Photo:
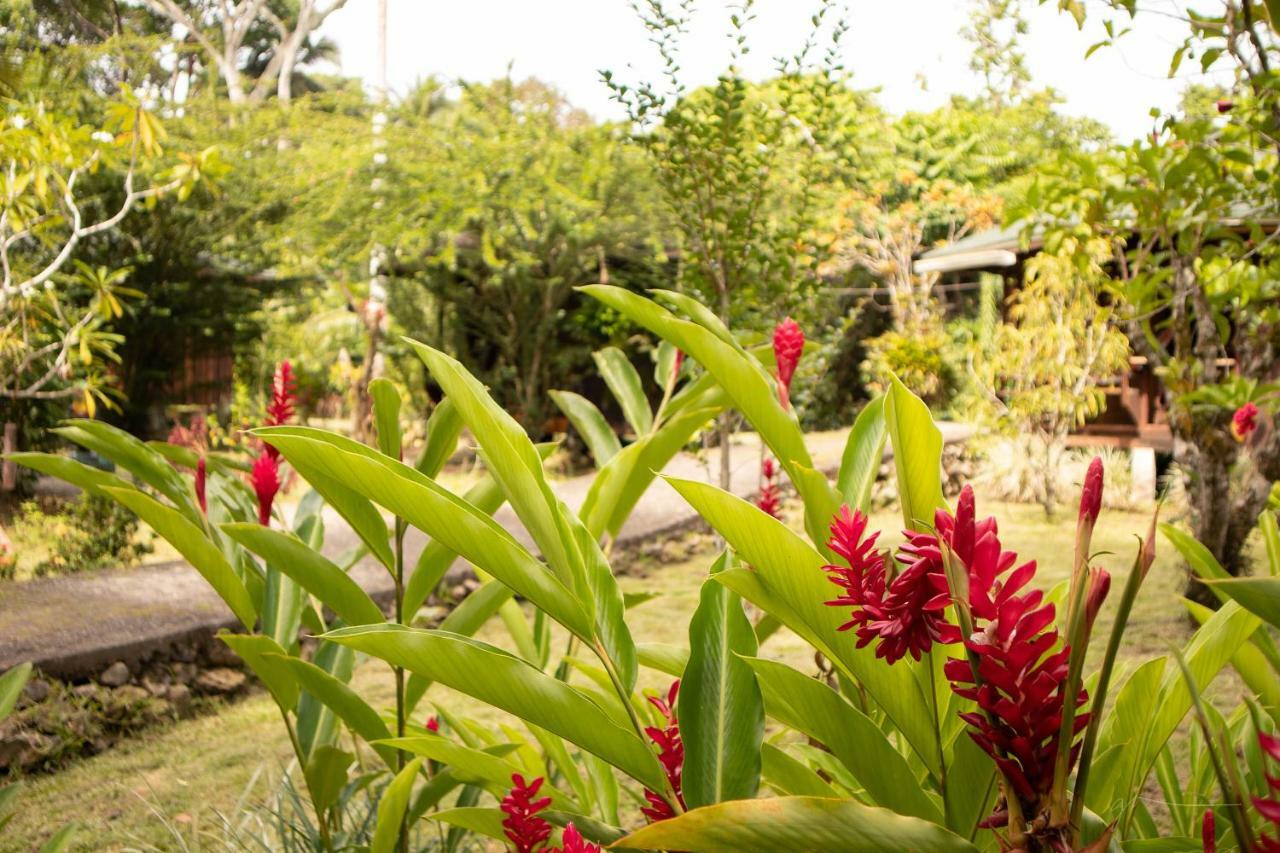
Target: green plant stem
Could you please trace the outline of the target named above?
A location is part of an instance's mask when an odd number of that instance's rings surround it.
[[[1109,686],[1122,638],[1144,575],[1141,564],[1141,543],[1138,556],[1135,560],[1121,597],[1108,642],[1090,710],[1091,714],[1078,759],[1078,767],[1073,791],[1069,822],[1073,837],[1081,823],[1089,779],[1092,758],[1105,707]]]
[[[593,644],[593,649],[604,666],[637,734],[642,741],[646,741],[645,727],[632,704],[630,695],[623,685],[613,662],[600,642],[596,640]],[[684,810],[674,789],[668,779],[666,784],[667,790],[663,796],[673,810],[676,815],[682,814]]]
[[[943,814],[947,816],[948,810],[947,771],[944,746],[942,738],[935,669],[934,652],[931,648],[929,655],[928,663],[930,692],[930,702],[935,740],[938,749],[939,771],[939,787],[943,802]]]
[[[406,531],[406,523],[397,517],[395,524],[395,570],[394,574],[395,588],[395,619],[398,624],[404,625],[404,539]],[[396,721],[397,737],[404,738],[406,730],[405,707],[405,689],[404,668],[394,666],[395,686]],[[401,816],[397,849],[401,853],[409,853],[409,827]],[[400,772],[404,765],[404,752],[396,750],[396,774]]]

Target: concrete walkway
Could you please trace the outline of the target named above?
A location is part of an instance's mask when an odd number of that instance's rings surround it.
[[[221,628],[237,624],[228,609],[198,573],[188,565],[179,561],[125,569],[49,578],[0,585],[0,671],[27,660],[54,677],[73,679],[93,676],[118,659],[130,663],[195,640],[203,641]],[[639,502],[621,532],[617,547],[633,545],[694,522],[695,514],[665,481],[656,480]],[[744,498],[754,493],[758,484],[759,446],[753,433],[736,436],[733,457],[732,490]],[[807,439],[816,467],[831,472],[838,468],[847,431],[812,433]],[[718,454],[712,454],[709,467],[689,454],[680,454],[666,467],[665,473],[683,478],[715,481],[718,475]],[[392,587],[387,572],[370,558],[354,567],[352,574],[374,596],[388,596]],[[553,482],[557,493],[574,511],[582,504],[594,475],[590,474]],[[356,544],[354,533],[335,516],[327,521],[326,554],[340,554]],[[505,505],[494,517],[526,544],[532,543],[514,513]],[[414,529],[406,540],[407,563],[412,566],[426,538]],[[946,442],[962,441],[970,432],[964,425],[941,424]]]

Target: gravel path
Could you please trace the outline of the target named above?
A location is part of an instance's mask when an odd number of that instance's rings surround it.
[[[117,660],[133,661],[193,638],[204,637],[236,623],[228,609],[194,569],[180,561],[0,585],[0,671],[28,660],[50,675],[70,679],[91,676]],[[620,533],[618,546],[633,545],[692,522],[694,513],[665,482],[657,479],[642,498]],[[754,434],[735,437],[732,490],[745,498],[757,489],[759,452]],[[809,434],[809,448],[818,469],[832,471],[838,467],[846,431]],[[682,454],[673,459],[663,473],[690,479],[714,480],[718,471],[718,455],[713,456],[714,471],[690,455]],[[367,558],[351,572],[374,596],[390,594],[390,578],[381,566]],[[356,543],[355,535],[335,515],[327,521],[326,553],[340,554]],[[554,488],[570,508],[576,510],[585,498],[592,474],[553,482]],[[504,506],[494,517],[527,545],[530,539],[509,507]],[[426,538],[414,529],[406,539],[407,562],[412,566]],[[961,441],[970,433],[966,426],[942,423],[945,441]]]

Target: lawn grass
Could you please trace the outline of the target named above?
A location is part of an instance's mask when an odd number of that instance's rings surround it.
[[[277,712],[267,695],[259,693],[214,715],[178,723],[140,735],[102,755],[76,762],[58,773],[26,780],[20,811],[0,849],[27,849],[65,822],[75,820],[82,828],[79,850],[119,849],[147,844],[170,850],[174,846],[165,822],[194,835],[217,828],[217,813],[231,813],[255,773],[277,776],[292,756]],[[700,584],[714,555],[707,551],[670,564],[643,564],[619,581],[625,591],[658,593],[658,597],[631,610],[628,622],[637,641],[685,644],[687,620],[696,606]],[[1185,641],[1191,630],[1178,597],[1183,581],[1179,560],[1171,547],[1161,541],[1156,561],[1135,608],[1122,654],[1131,660],[1160,654]],[[1067,509],[1056,522],[1048,522],[1037,506],[988,503],[979,500],[979,515],[996,514],[1005,547],[1039,560],[1038,584],[1046,589],[1068,577],[1075,530],[1075,512]],[[1132,563],[1137,536],[1145,532],[1151,518],[1143,513],[1104,511],[1093,540],[1095,552],[1111,552],[1097,561],[1113,573],[1113,594],[1097,636],[1105,637],[1111,613]],[[383,664],[371,660],[358,669],[354,686],[377,707],[390,706],[391,680]],[[762,649],[762,654],[785,661],[807,672],[814,670],[812,650],[790,632],[780,631]],[[497,723],[503,715],[438,685],[427,698],[465,715]],[[1220,677],[1211,688],[1221,704],[1233,704],[1241,688],[1233,677]],[[478,636],[499,645],[510,645],[500,620],[494,620]],[[888,511],[877,513],[872,521],[888,533],[900,528],[899,516]],[[642,670],[642,686],[665,688],[668,677]],[[798,504],[786,507],[792,519],[800,516]],[[1096,640],[1097,652],[1106,640]]]

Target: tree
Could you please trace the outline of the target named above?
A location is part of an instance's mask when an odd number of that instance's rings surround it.
[[[972,0],[969,22],[961,31],[961,37],[972,45],[970,69],[982,76],[984,84],[983,98],[997,109],[1017,101],[1024,93],[1031,80],[1024,52],[1019,48],[1018,40],[1028,32],[1027,24],[1020,7],[1019,0]]]
[[[1038,494],[1047,516],[1052,516],[1057,504],[1056,490],[1060,456],[1067,434],[1101,412],[1106,399],[1100,385],[1128,370],[1129,341],[1114,323],[1114,309],[1099,302],[1106,275],[1103,265],[1110,259],[1108,243],[1095,239],[1083,244],[1065,239],[1056,253],[1042,252],[1027,262],[1024,283],[1008,299],[1007,321],[996,326],[989,348],[975,352],[973,372],[997,425],[1024,442],[1028,458],[1040,457]]]
[[[681,78],[680,43],[693,18],[694,0],[682,0],[673,6],[658,0],[648,0],[635,6],[664,64],[660,81],[633,85],[615,80],[612,71],[602,72],[605,81],[632,121],[636,140],[649,154],[680,245],[679,284],[696,292],[725,324],[760,326],[758,306],[768,306],[772,316],[801,303],[817,282],[823,248],[814,244],[817,220],[816,191],[835,158],[843,153],[837,102],[846,90],[838,48],[848,25],[832,13],[832,1],[819,2],[810,36],[794,56],[778,61],[779,77],[766,86],[752,87],[744,77],[738,64],[749,51],[746,28],[753,19],[753,0],[733,8],[727,30],[732,47],[728,66],[712,87],[690,91]],[[725,413],[719,423],[721,485],[729,484],[732,413]],[[824,51],[816,48],[820,37],[830,39]]]
[[[1027,203],[1050,228],[1047,248],[1064,239],[1102,238],[1112,247],[1111,287],[1133,348],[1155,366],[1168,392],[1175,459],[1183,470],[1191,503],[1193,532],[1227,571],[1237,575],[1245,569],[1243,545],[1280,474],[1280,430],[1264,430],[1252,437],[1247,448],[1230,433],[1231,416],[1253,390],[1275,379],[1280,345],[1280,236],[1280,184],[1277,155],[1280,81],[1270,70],[1280,61],[1280,42],[1263,4],[1230,1],[1218,16],[1189,15],[1189,38],[1176,49],[1172,67],[1195,55],[1204,68],[1229,62],[1237,79],[1232,97],[1221,102],[1217,112],[1165,117],[1149,138],[1101,155],[1074,157],[1047,175]],[[1190,594],[1207,604],[1216,601],[1207,589],[1192,579]],[[1111,3],[1126,15],[1136,14],[1128,3]],[[1121,36],[1114,22],[1108,21],[1108,33]]]

